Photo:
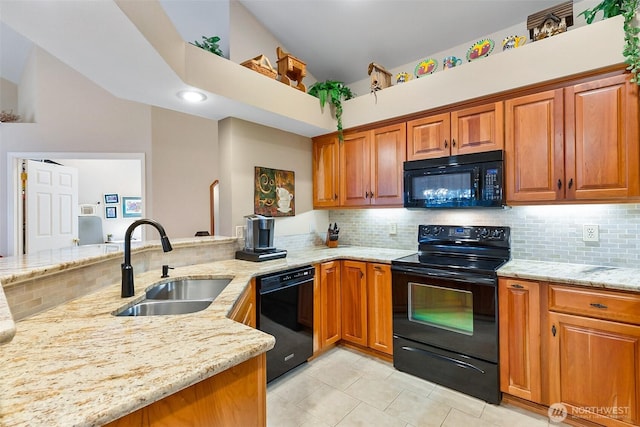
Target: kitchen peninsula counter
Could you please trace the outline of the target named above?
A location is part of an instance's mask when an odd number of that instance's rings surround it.
[[[292,251],[283,259],[256,263],[232,259],[176,268],[170,272],[172,278],[234,278],[226,288],[207,309],[194,313],[174,316],[116,317],[112,313],[126,304],[132,304],[143,298],[145,289],[161,280],[157,270],[135,275],[135,297],[120,299],[121,283],[116,283],[15,323],[17,331],[12,341],[0,346],[0,426],[96,426],[110,422],[263,353],[274,346],[274,337],[227,318],[236,301],[247,287],[252,277],[309,264],[344,258],[386,263],[415,251],[352,247],[316,248]],[[26,265],[22,271],[14,270],[0,277],[11,277],[11,282],[35,274]],[[67,267],[88,262],[81,258],[65,260]],[[62,272],[65,267],[39,265],[40,272],[52,268]],[[102,257],[122,257],[118,254],[106,253]],[[99,262],[100,255],[95,255],[90,262]]]

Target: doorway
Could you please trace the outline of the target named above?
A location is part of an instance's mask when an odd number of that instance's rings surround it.
[[[21,178],[23,159],[46,159],[79,168],[79,197],[75,205],[76,215],[80,214],[79,206],[91,205],[95,207],[94,214],[102,220],[104,236],[111,234],[115,240],[122,238],[128,225],[136,219],[123,215],[122,199],[139,198],[142,207],[141,216],[145,215],[145,160],[144,153],[8,153],[8,180],[12,190],[7,200],[8,228],[7,243],[13,254],[22,254],[25,247],[22,237],[25,227],[23,223],[22,185]],[[139,228],[137,238],[144,239],[144,229]],[[83,164],[90,165],[83,167],[91,172],[82,174]],[[114,204],[113,195],[118,195],[118,202]],[[128,185],[120,181],[126,181],[135,185]]]

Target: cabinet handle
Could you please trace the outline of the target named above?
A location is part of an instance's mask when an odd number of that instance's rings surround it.
[[[338,198],[337,194],[334,194],[334,200],[337,200]]]
[[[568,188],[571,189],[573,184],[573,178],[571,178],[568,184]]]
[[[370,198],[373,198],[374,197],[374,193],[372,192],[370,192]]]
[[[444,147],[447,148],[448,148],[448,143],[446,139],[445,139],[444,143]]]
[[[369,198],[369,193],[368,190],[365,194],[365,198]]]
[[[518,289],[522,289],[525,287],[519,284],[514,284],[510,287]]]
[[[557,186],[558,190],[560,190],[562,186],[562,182],[561,179],[558,179]]]
[[[551,330],[554,337],[556,336],[557,331],[555,325],[553,325]]]
[[[602,309],[608,309],[608,306],[605,305],[600,303],[592,303],[589,305],[595,308]]]
[[[455,139],[452,139],[452,146],[455,147],[456,145]]]

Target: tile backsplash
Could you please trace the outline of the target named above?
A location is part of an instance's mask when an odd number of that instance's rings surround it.
[[[344,244],[405,249],[417,249],[417,228],[419,224],[510,226],[511,230],[512,257],[519,259],[591,264],[624,267],[636,267],[640,261],[640,204],[594,204],[582,205],[525,206],[500,209],[434,210],[382,209],[332,210],[329,215],[330,223],[337,222],[340,228],[340,242]],[[585,224],[599,226],[599,242],[583,242],[583,228]],[[391,233],[395,226],[395,235]]]

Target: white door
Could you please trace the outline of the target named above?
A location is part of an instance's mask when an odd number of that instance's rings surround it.
[[[78,172],[76,168],[68,167],[48,163],[26,160],[25,171],[27,173],[25,203],[24,207],[26,216],[25,233],[26,253],[32,253],[42,250],[73,246],[77,237],[78,211]]]

